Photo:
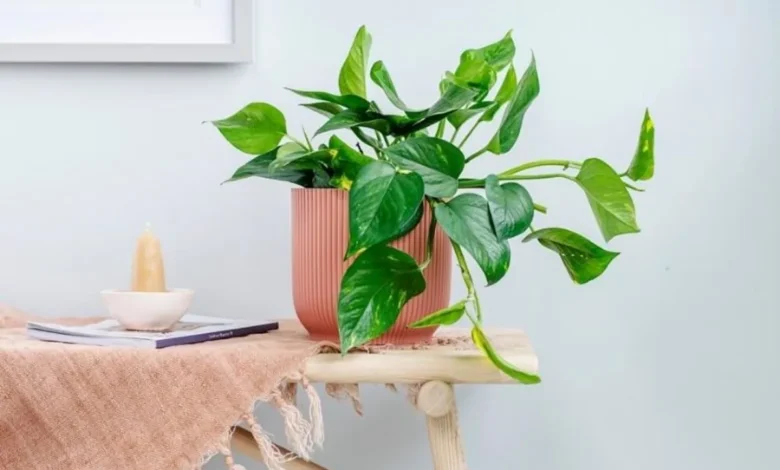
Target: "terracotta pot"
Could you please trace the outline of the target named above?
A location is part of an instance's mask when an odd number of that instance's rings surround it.
[[[348,192],[337,189],[317,189],[297,188],[292,190],[292,255],[293,295],[294,305],[298,318],[313,338],[338,342],[337,309],[341,280],[350,263],[342,260],[349,240],[348,219]],[[427,285],[426,290],[406,304],[393,328],[373,343],[405,344],[421,342],[431,337],[436,328],[420,329],[410,329],[405,326],[448,305],[450,297],[452,260],[449,239],[437,226],[432,261],[424,273]],[[413,256],[419,263],[424,260],[428,227],[432,214],[430,208],[426,205],[422,221],[414,230],[391,245]]]

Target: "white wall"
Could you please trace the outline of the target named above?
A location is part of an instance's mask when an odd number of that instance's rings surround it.
[[[283,86],[336,89],[337,71],[356,28],[366,22],[374,36],[374,57],[385,59],[406,102],[421,106],[434,100],[439,73],[455,65],[460,50],[492,41],[513,27],[523,65],[534,48],[544,90],[528,116],[518,149],[509,156],[480,158],[472,172],[478,174],[536,157],[579,158],[598,155],[622,167],[630,161],[643,108],[650,105],[657,125],[657,176],[636,199],[642,235],[620,238],[610,246],[624,252],[603,278],[584,288],[571,285],[554,254],[514,242],[513,270],[499,285],[482,291],[489,324],[526,328],[541,355],[544,384],[534,387],[471,387],[458,390],[468,458],[473,469],[615,470],[776,469],[780,352],[774,338],[778,331],[780,239],[777,141],[780,71],[779,5],[771,0],[692,0],[404,1],[382,2],[296,0],[258,2],[257,62],[248,66],[1,65],[0,81],[0,301],[48,315],[100,314],[99,289],[127,285],[134,239],[149,220],[163,240],[172,285],[196,288],[198,312],[242,317],[292,315],[290,294],[288,186],[259,180],[218,186],[246,158],[230,148],[203,120],[224,117],[251,100],[266,100],[284,109],[291,127],[313,130],[321,119],[295,106],[299,99],[282,90]],[[401,398],[379,388],[365,390],[366,419],[355,418],[348,406],[326,401],[327,447],[319,455],[324,464],[342,469],[423,469],[430,465],[422,419]],[[570,183],[553,181],[529,185],[537,199],[550,207],[549,225],[564,224],[598,238],[585,198]],[[486,127],[473,141],[484,142],[490,132]],[[454,297],[464,292],[456,277]],[[279,418],[263,412],[277,427]]]

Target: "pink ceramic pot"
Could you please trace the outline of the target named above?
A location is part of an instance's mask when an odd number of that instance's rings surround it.
[[[295,310],[300,321],[314,339],[338,342],[337,309],[341,281],[349,263],[342,260],[349,240],[348,217],[348,192],[337,189],[311,189],[297,188],[292,190],[292,251],[293,297]],[[405,344],[421,342],[431,337],[436,328],[420,329],[410,329],[405,326],[449,305],[452,262],[450,243],[445,234],[437,226],[432,261],[424,273],[427,284],[426,290],[406,304],[393,328],[373,343]],[[420,263],[424,260],[428,227],[432,214],[430,208],[426,205],[422,222],[411,232],[391,245],[411,255]]]

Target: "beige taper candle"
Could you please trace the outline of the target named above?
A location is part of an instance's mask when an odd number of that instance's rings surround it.
[[[151,231],[148,223],[146,229],[138,239],[133,265],[132,282],[132,290],[138,292],[165,292],[166,288],[164,268],[161,246],[159,240]]]

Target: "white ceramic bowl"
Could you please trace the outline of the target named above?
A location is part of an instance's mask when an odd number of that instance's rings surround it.
[[[194,291],[187,289],[174,289],[167,292],[139,292],[115,290],[105,290],[101,292],[105,304],[111,316],[126,328],[130,330],[149,331],[164,331],[176,324],[189,309],[193,299]]]

